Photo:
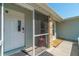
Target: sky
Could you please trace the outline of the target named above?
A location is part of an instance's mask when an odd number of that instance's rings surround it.
[[[79,16],[79,2],[78,4],[76,3],[48,3],[48,6],[52,8],[53,8],[53,10],[63,18],[65,19],[66,18],[72,17]]]

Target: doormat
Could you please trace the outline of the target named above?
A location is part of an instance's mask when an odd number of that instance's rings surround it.
[[[59,44],[63,42],[63,40],[57,39],[55,41],[54,39],[52,43],[53,47],[55,47],[56,48]]]
[[[46,51],[45,51],[38,56],[52,56],[54,55]]]

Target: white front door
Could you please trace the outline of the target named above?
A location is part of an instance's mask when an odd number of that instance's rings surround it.
[[[20,12],[10,9],[6,9],[6,7],[4,13],[5,11],[4,16],[5,14],[4,18],[5,18],[4,22],[5,20],[4,25],[5,23],[4,28],[4,36],[5,34],[4,39],[4,51],[6,52],[7,51],[21,47],[25,46],[24,45],[24,14]]]

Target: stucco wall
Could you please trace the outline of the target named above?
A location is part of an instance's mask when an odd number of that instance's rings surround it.
[[[79,17],[75,17],[67,19],[65,21],[61,23],[57,23],[57,37],[63,38],[67,40],[73,40],[77,41],[79,36]]]

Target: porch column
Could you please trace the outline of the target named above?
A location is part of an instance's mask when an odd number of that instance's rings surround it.
[[[1,28],[1,54],[3,57],[3,45],[4,33],[4,26],[3,28],[4,24],[4,3],[2,3],[1,8],[1,25],[2,23]]]
[[[49,41],[49,47],[52,47],[51,42],[52,44],[53,36],[53,25],[52,27],[53,23],[52,20],[49,16],[48,23],[48,30],[49,36],[48,34],[49,38],[48,37]]]
[[[33,10],[33,56],[35,56],[35,10]]]

